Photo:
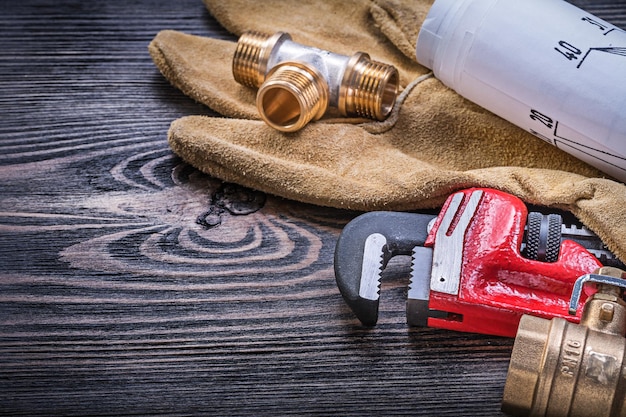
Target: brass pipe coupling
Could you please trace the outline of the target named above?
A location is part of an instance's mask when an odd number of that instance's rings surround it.
[[[239,39],[232,63],[233,76],[238,83],[258,89],[256,105],[263,120],[276,129],[288,132],[299,130],[312,120],[318,120],[331,108],[336,109],[343,116],[357,116],[381,121],[386,119],[392,110],[398,92],[399,76],[395,67],[371,60],[366,53],[359,52],[350,57],[341,55],[293,42],[289,34],[280,32],[270,35],[254,32],[245,32]]]
[[[626,272],[616,268],[604,267],[593,273],[577,279],[571,299],[569,313],[575,315],[583,286],[588,282],[595,283],[599,291],[586,300],[579,325],[560,318],[548,320],[527,315],[522,317],[514,345],[503,397],[502,411],[515,416],[576,417],[626,417],[626,364],[625,360],[626,344],[626,304],[623,299],[623,290],[626,286]]]

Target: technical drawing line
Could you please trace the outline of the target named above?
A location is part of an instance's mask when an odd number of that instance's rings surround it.
[[[626,31],[623,30],[619,28],[613,28],[611,29],[606,32],[605,32],[603,36],[606,36],[613,32],[613,31],[626,32]]]
[[[599,153],[604,154],[608,156],[626,161],[626,158],[604,151],[597,149],[562,136],[559,136],[557,132],[559,127],[559,123],[558,120],[555,124],[554,132],[553,133],[554,137],[561,140],[590,150]],[[604,161],[607,162],[609,161]]]
[[[577,68],[580,68],[581,66],[592,51],[597,51],[611,54],[618,55],[626,57],[626,47],[599,47],[595,48],[590,48],[586,53],[579,64],[578,64]]]
[[[559,122],[557,120],[553,134],[555,138],[554,141],[554,145],[561,150],[564,147],[575,149],[579,152],[597,160],[601,161],[622,171],[626,172],[626,168],[623,167],[626,165],[626,158],[604,151],[600,150],[567,138],[558,135]],[[612,158],[623,161],[625,162],[620,165],[607,159]],[[610,158],[601,158],[598,154],[605,155]]]
[[[590,157],[596,159],[616,168],[622,171],[626,172],[626,168],[625,168],[614,163],[610,162],[595,155],[589,152],[585,152],[585,151],[572,145],[571,143],[577,143],[575,142],[568,143],[567,141],[561,141],[557,140],[555,146],[558,148],[563,150],[564,147],[567,147],[578,150],[577,151]],[[563,147],[558,146],[561,144]],[[587,147],[589,149],[593,149],[588,147]]]

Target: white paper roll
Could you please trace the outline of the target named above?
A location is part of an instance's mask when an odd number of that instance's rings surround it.
[[[626,32],[562,0],[435,0],[418,36],[416,55],[418,62],[431,69],[436,77],[463,96],[542,139],[592,165],[621,181],[626,182]]]

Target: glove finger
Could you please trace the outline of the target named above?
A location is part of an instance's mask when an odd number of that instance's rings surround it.
[[[371,6],[370,12],[373,19],[382,32],[405,56],[411,60],[415,61],[415,49],[418,35],[422,24],[432,5],[433,0],[374,0]]]
[[[232,73],[232,58],[236,47],[236,43],[228,41],[196,36],[170,30],[165,30],[158,33],[149,45],[148,49],[156,65],[167,80],[174,86],[193,99],[206,105],[213,110],[225,116],[240,118],[259,119],[255,104],[256,94],[254,90],[243,86],[235,82]]]
[[[421,183],[435,182],[443,175],[451,188],[455,183],[465,181],[467,177],[450,174],[447,178],[441,168],[406,155],[387,142],[383,135],[372,135],[355,125],[314,123],[295,133],[285,134],[278,132],[259,121],[214,118],[203,116],[188,116],[172,122],[168,135],[171,148],[187,162],[204,172],[222,179],[290,199],[320,205],[359,210],[412,208],[431,197],[434,192],[428,187],[415,186],[415,181],[422,177]],[[412,175],[401,173],[394,168],[399,165],[409,167]]]
[[[229,31],[238,35],[250,29],[270,34],[280,31],[288,32],[296,42],[345,55],[351,55],[359,51],[366,52],[375,60],[396,66],[400,74],[400,82],[403,87],[419,75],[427,73],[427,69],[417,64],[413,56],[408,58],[389,41],[376,25],[371,13],[371,4],[366,0],[348,0],[339,2],[332,0],[310,2],[277,0],[267,0],[263,2],[252,2],[248,0],[204,0],[205,5],[211,14]]]
[[[599,235],[614,253],[626,260],[626,220],[623,209],[626,205],[626,186],[609,180],[592,178],[557,170],[516,167],[492,167],[481,169],[459,170],[447,168],[445,164],[420,159],[401,151],[389,140],[389,135],[372,135],[355,125],[315,123],[294,134],[282,134],[257,121],[213,118],[202,116],[188,116],[173,122],[168,136],[171,148],[185,160],[202,171],[216,177],[289,199],[325,206],[358,210],[407,210],[438,207],[451,192],[473,186],[496,188],[514,194],[531,203],[570,210]]]

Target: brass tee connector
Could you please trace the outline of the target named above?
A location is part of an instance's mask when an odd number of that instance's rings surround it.
[[[592,274],[585,275],[576,282],[570,305],[570,314],[575,314],[583,285],[587,282],[595,282],[599,290],[585,302],[580,324],[572,323],[560,318],[548,320],[528,315],[522,317],[514,345],[503,397],[502,411],[515,416],[570,417],[626,417],[626,360],[626,304],[623,299],[623,289],[626,285],[626,272],[616,268],[604,267]]]
[[[258,89],[256,103],[259,113],[265,122],[278,130],[290,132],[299,130],[312,120],[318,120],[331,108],[337,109],[340,115],[363,117],[381,121],[388,117],[394,105],[398,91],[399,77],[396,67],[371,60],[366,53],[359,52],[350,57],[293,42],[289,34],[281,32],[271,35],[251,31],[241,35],[233,58],[232,67],[233,76],[238,83]]]

